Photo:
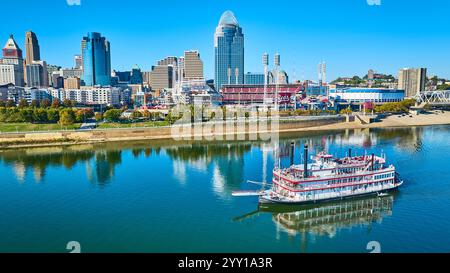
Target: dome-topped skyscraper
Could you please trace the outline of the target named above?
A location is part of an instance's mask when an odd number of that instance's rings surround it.
[[[221,17],[215,33],[214,43],[215,49],[215,84],[217,91],[220,91],[221,86],[227,84],[244,84],[244,36],[237,20],[232,11],[225,11]]]
[[[219,26],[228,26],[226,25],[233,26],[239,26],[238,22],[232,11],[227,11],[222,14],[222,15],[219,22]]]

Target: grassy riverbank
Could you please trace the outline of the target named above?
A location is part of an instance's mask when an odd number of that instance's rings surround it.
[[[0,135],[0,147],[4,149],[11,149],[25,147],[34,147],[54,145],[66,145],[84,143],[115,142],[122,142],[146,140],[157,140],[177,138],[194,137],[206,138],[215,136],[216,132],[207,130],[199,135],[194,131],[186,134],[186,132],[178,132],[179,135],[174,136],[173,128],[162,122],[144,122],[127,124],[119,123],[107,123],[101,124],[98,130],[74,131],[57,131],[45,133],[15,134],[10,134]],[[450,125],[450,112],[432,111],[421,115],[397,115],[389,116],[377,122],[369,124],[362,124],[358,121],[352,122],[346,122],[341,119],[332,118],[312,121],[298,120],[280,122],[278,130],[279,133],[291,133],[314,132],[353,129],[387,128],[424,126],[435,125]],[[238,128],[229,133],[225,132],[222,135],[235,135],[250,134],[251,127],[246,129],[242,128]],[[271,133],[265,128],[259,128],[256,133]]]
[[[110,122],[112,123],[100,123],[97,128],[98,129],[111,129],[132,128],[148,128],[166,126],[171,125],[166,121],[146,121],[146,122],[126,123]]]
[[[58,124],[43,124],[23,123],[0,123],[0,133],[22,132],[45,131],[51,131],[70,130],[79,129],[81,125],[82,124],[75,124],[67,126],[62,126]]]

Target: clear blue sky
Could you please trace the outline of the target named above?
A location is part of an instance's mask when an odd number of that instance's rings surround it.
[[[213,35],[221,14],[226,10],[233,10],[245,34],[246,71],[261,72],[261,53],[268,52],[272,57],[277,50],[282,56],[282,68],[288,72],[292,79],[317,79],[317,63],[323,60],[327,62],[329,80],[341,76],[364,75],[370,67],[379,72],[396,74],[400,67],[427,67],[430,74],[450,78],[450,21],[448,17],[449,0],[381,0],[381,6],[369,6],[366,0],[288,0],[284,1],[248,0],[149,0],[81,0],[81,6],[69,6],[66,0],[17,0],[2,2],[2,10],[7,11],[0,27],[0,40],[2,47],[11,32],[23,50],[26,30],[32,30],[37,34],[41,47],[41,57],[49,63],[69,67],[73,66],[73,55],[80,52],[80,40],[89,31],[99,31],[111,41],[113,70],[128,70],[136,63],[144,70],[148,70],[157,60],[169,55],[181,56],[184,50],[198,49],[205,64],[205,73],[208,78],[213,78],[214,53]]]

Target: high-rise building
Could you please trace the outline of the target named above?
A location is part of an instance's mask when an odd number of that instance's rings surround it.
[[[25,48],[26,52],[25,63],[24,78],[27,85],[28,86],[32,86],[29,82],[37,80],[36,76],[40,78],[44,78],[44,75],[34,75],[34,79],[29,79],[27,73],[29,69],[25,66],[34,64],[34,62],[40,61],[40,49],[37,37],[35,33],[31,31],[27,31],[25,35]],[[44,67],[38,68],[35,65],[34,71],[40,70],[40,74],[45,72]]]
[[[47,64],[47,71],[49,82],[49,83],[52,87],[52,83],[53,73],[56,72],[57,72],[61,70],[61,67],[56,65]]]
[[[47,70],[47,65],[45,61],[32,61],[32,63],[26,65],[27,85],[29,87],[35,87],[39,88],[44,87],[48,87],[49,85],[49,80]]]
[[[427,68],[404,68],[399,71],[398,82],[398,89],[405,91],[405,97],[409,98],[413,97],[420,92],[425,91],[426,78]]]
[[[26,57],[25,62],[26,60],[26,64],[32,64],[34,60],[35,61],[39,61],[41,60],[40,55],[40,49],[37,37],[35,33],[31,31],[27,31],[29,32],[26,32],[25,41]]]
[[[222,85],[227,84],[244,84],[244,37],[242,29],[234,15],[231,11],[226,11],[221,17],[218,27],[217,26],[214,39],[215,53],[215,84],[216,90],[220,90]]]
[[[75,55],[74,57],[75,69],[82,69],[83,65],[83,60],[81,55]]]
[[[247,72],[249,73],[245,74],[245,84],[254,85],[264,85],[265,83],[265,77],[264,73],[255,73]]]
[[[62,73],[60,73],[63,78],[67,78],[76,77],[81,78],[83,74],[83,71],[81,69],[71,68],[64,68],[66,69],[62,69],[58,70]]]
[[[190,50],[192,51],[185,51],[184,56],[184,78],[187,79],[193,79],[204,78],[203,71],[203,62],[200,58],[200,55],[198,51],[196,51]]]
[[[172,65],[177,64],[178,60],[178,58],[174,56],[169,56],[165,58],[157,62],[159,63],[156,64],[161,65]]]
[[[86,86],[93,86],[98,85],[103,86],[107,86],[111,84],[111,67],[110,44],[105,37],[102,37],[100,33],[95,32],[91,32],[85,37],[83,37],[82,44],[83,73],[82,80]]]
[[[3,59],[0,60],[0,84],[7,84],[11,83],[17,86],[24,86],[24,63],[22,55],[22,51],[14,40],[13,35],[11,35],[2,51],[3,55]]]
[[[152,90],[156,90],[169,89],[173,88],[173,66],[169,65],[159,65],[152,67],[151,76],[151,86]]]
[[[130,84],[141,85],[143,83],[143,79],[141,70],[136,64],[132,69],[130,79]]]
[[[80,89],[80,78],[76,77],[69,77],[64,79],[64,89]]]

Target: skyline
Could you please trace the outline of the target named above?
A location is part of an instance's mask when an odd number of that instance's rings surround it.
[[[0,35],[6,40],[12,33],[23,51],[25,43],[25,32],[31,30],[38,36],[42,59],[48,63],[65,67],[74,67],[74,55],[81,54],[80,41],[88,32],[99,32],[111,42],[112,70],[130,70],[135,63],[144,71],[148,71],[158,60],[167,56],[181,56],[185,50],[199,50],[205,65],[205,76],[209,79],[214,79],[214,32],[222,13],[227,10],[233,11],[245,34],[245,72],[263,72],[261,57],[264,52],[269,52],[271,63],[275,53],[279,52],[282,58],[281,68],[287,72],[292,80],[317,79],[317,64],[322,61],[327,62],[327,74],[330,81],[340,76],[366,75],[368,69],[397,76],[398,70],[405,67],[427,67],[430,74],[450,79],[450,73],[447,69],[450,52],[447,48],[450,37],[441,34],[448,29],[450,24],[435,14],[422,12],[428,7],[439,5],[443,10],[450,5],[442,0],[432,0],[427,2],[399,0],[395,3],[382,1],[380,6],[369,6],[366,0],[354,0],[343,3],[334,3],[330,0],[318,2],[309,1],[293,2],[286,5],[266,5],[267,1],[260,1],[256,4],[231,1],[224,3],[217,1],[203,9],[197,7],[207,2],[198,0],[185,3],[176,0],[169,3],[148,3],[138,0],[129,1],[118,9],[118,1],[109,1],[109,6],[98,0],[82,0],[80,6],[68,6],[65,0],[40,2],[22,1],[23,6],[36,12],[23,14],[24,20],[20,20],[15,24],[0,30]],[[50,7],[61,11],[48,17],[54,21],[36,20],[35,14],[47,13]],[[110,18],[94,17],[89,21],[84,18],[98,8]],[[146,13],[148,4],[152,6],[151,13]],[[5,2],[6,8],[11,4]]]

